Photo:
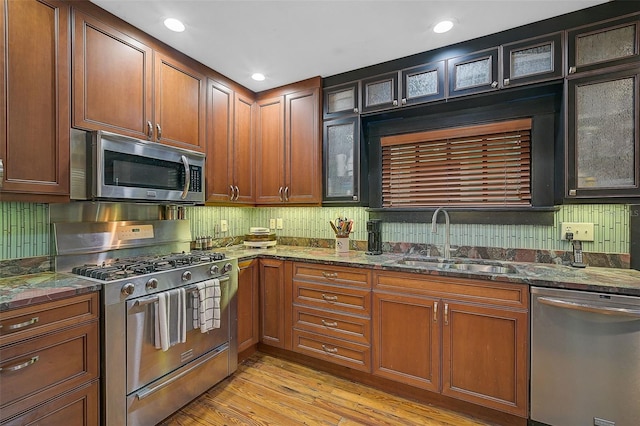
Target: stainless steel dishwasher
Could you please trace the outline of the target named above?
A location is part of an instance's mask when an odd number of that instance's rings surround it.
[[[532,287],[531,341],[531,420],[555,426],[640,426],[640,297],[625,296],[577,291]]]

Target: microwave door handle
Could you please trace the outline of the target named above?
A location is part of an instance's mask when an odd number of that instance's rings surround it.
[[[191,178],[190,173],[190,169],[189,165],[188,160],[185,155],[181,155],[181,159],[184,166],[185,174],[185,182],[183,190],[181,197],[181,199],[185,199],[187,197],[190,185],[190,180]]]

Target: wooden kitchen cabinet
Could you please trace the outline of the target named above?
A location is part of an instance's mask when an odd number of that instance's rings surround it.
[[[30,306],[0,313],[1,334],[0,339],[0,372],[2,379],[0,383],[0,424],[23,424],[40,421],[50,424],[64,424],[93,425],[98,424],[99,414],[99,373],[100,369],[99,332],[99,293],[90,293],[48,303]]]
[[[69,5],[61,1],[49,0],[8,1],[3,0],[0,9],[0,33],[4,36],[0,45],[0,138],[0,201],[60,202],[69,200],[69,145],[70,135],[69,116],[70,66]]]
[[[288,86],[261,93],[256,103],[256,205],[280,204],[319,204],[322,198],[321,163],[320,89],[321,83],[319,77]]]
[[[260,287],[260,343],[284,349],[291,349],[291,317],[290,262],[274,259],[260,259],[259,265]]]
[[[255,203],[254,190],[254,175],[253,98],[236,92],[230,88],[209,78],[207,94],[207,162],[206,186],[207,192],[207,203],[251,204]]]
[[[365,372],[371,372],[371,284],[370,273],[365,269],[313,264],[294,261],[292,275],[293,328],[292,351]]]
[[[528,317],[529,295],[527,286],[449,277],[423,276],[415,274],[377,270],[374,274],[373,339],[373,374],[455,398],[525,418],[528,413],[528,356],[529,344]]]
[[[105,130],[142,139],[147,139],[188,149],[205,152],[206,78],[201,72],[177,57],[159,51],[130,35],[78,10],[74,10],[73,31],[73,127],[91,130]]]
[[[237,300],[238,306],[238,325],[237,330],[238,352],[241,352],[257,344],[260,339],[259,319],[260,307],[259,303],[260,299],[259,274],[259,261],[254,259],[253,260],[243,261],[239,263]]]

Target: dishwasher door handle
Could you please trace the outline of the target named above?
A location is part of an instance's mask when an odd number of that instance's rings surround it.
[[[545,297],[538,297],[538,301],[543,304],[563,308],[608,315],[615,315],[631,317],[640,319],[640,309],[633,309],[613,307],[604,307],[581,302]]]

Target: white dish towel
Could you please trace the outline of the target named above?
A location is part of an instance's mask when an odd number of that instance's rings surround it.
[[[197,283],[197,291],[193,291],[193,329],[200,328],[201,332],[205,333],[213,329],[220,328],[220,319],[221,315],[220,308],[220,304],[221,292],[219,279],[213,279]]]
[[[186,294],[184,288],[180,288],[159,293],[157,305],[155,307],[155,347],[164,351],[177,344],[186,342]]]

